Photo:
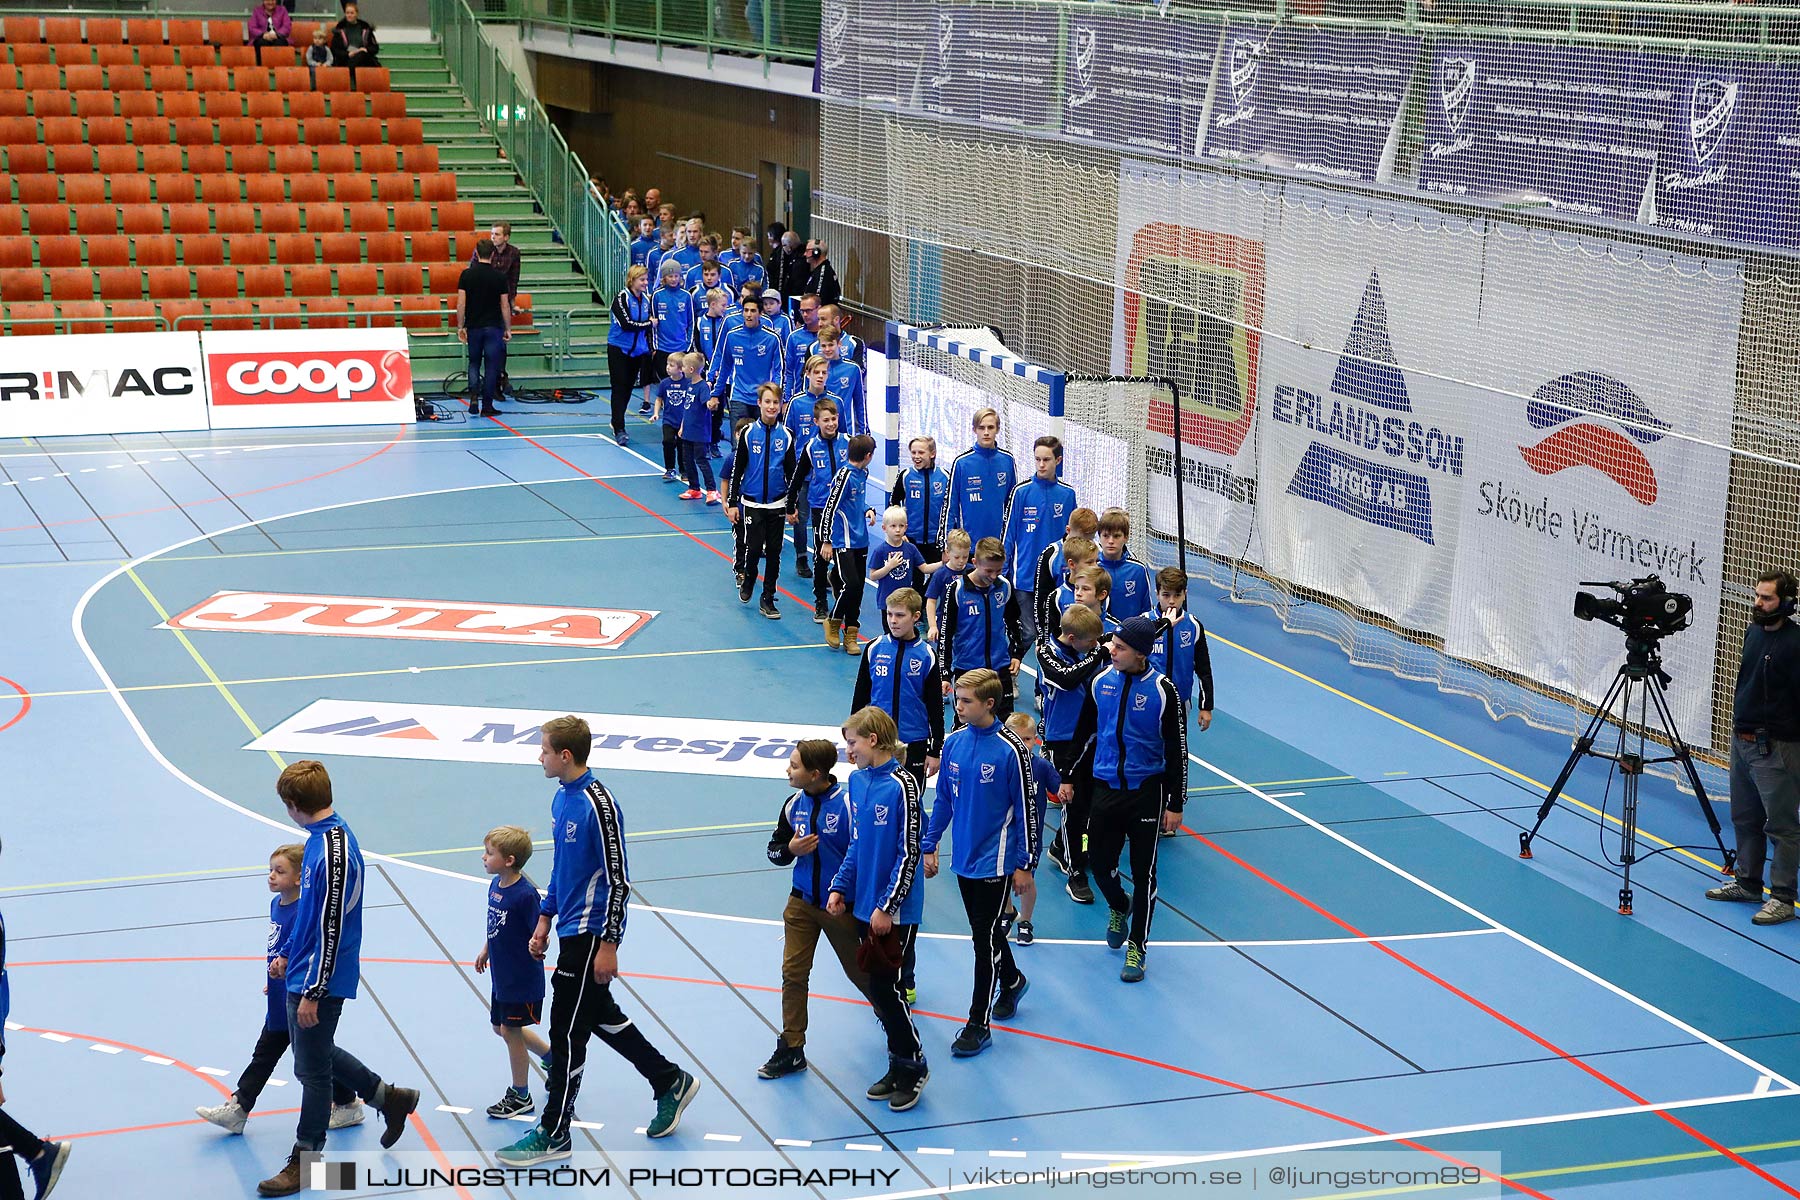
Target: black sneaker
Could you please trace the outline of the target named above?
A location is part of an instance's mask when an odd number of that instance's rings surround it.
[[[754,580],[746,576],[740,576],[740,581],[738,592],[741,603],[748,604],[751,600],[754,593]]]
[[[416,1110],[421,1095],[417,1090],[389,1085],[386,1097],[382,1103],[376,1106],[385,1121],[385,1128],[379,1139],[382,1149],[391,1148],[399,1139],[405,1130],[408,1116]]]
[[[902,1079],[900,1067],[890,1065],[886,1074],[868,1087],[865,1094],[868,1099],[878,1101],[888,1100],[894,1095]]]
[[[991,1032],[988,1027],[971,1023],[964,1027],[952,1044],[952,1052],[955,1057],[965,1058],[977,1056],[992,1044]]]
[[[760,1079],[775,1079],[807,1070],[808,1064],[802,1047],[793,1047],[786,1044],[785,1039],[778,1037],[776,1048],[772,1055],[756,1072]]]
[[[1027,946],[1032,944],[1034,940],[1034,926],[1030,920],[1020,920],[1017,925],[1015,939],[1016,944],[1020,946]]]
[[[1091,905],[1095,902],[1095,895],[1088,882],[1085,872],[1081,871],[1071,872],[1065,890],[1072,900],[1078,904]]]
[[[899,1112],[909,1110],[919,1102],[923,1090],[930,1077],[928,1070],[920,1070],[915,1074],[910,1071],[898,1082],[888,1099],[888,1105],[891,1111]]]
[[[799,578],[806,579],[811,579],[813,576],[813,571],[809,561],[805,558],[800,558],[796,560],[796,571]]]
[[[68,1160],[73,1145],[69,1142],[45,1141],[38,1157],[29,1161],[27,1166],[36,1184],[34,1200],[45,1200],[55,1186]],[[297,1168],[297,1158],[291,1158],[290,1162]]]
[[[781,620],[781,615],[773,598],[764,598],[759,607],[760,614],[770,620]]]
[[[1066,875],[1070,874],[1070,866],[1066,851],[1063,847],[1061,837],[1057,836],[1052,839],[1046,851],[1046,856],[1056,868]]]
[[[1754,892],[1744,887],[1735,880],[1718,887],[1709,889],[1705,893],[1706,899],[1718,901],[1755,903],[1760,905],[1763,899],[1760,887]]]
[[[1030,984],[1029,979],[1021,974],[1016,985],[1010,988],[1003,987],[1000,992],[992,1009],[992,1017],[996,1020],[1010,1020],[1015,1016],[1019,1000],[1028,991]]]
[[[826,605],[823,601],[816,601],[813,613],[813,620],[817,623],[822,624],[829,618],[829,611]]]
[[[535,1103],[528,1092],[523,1094],[510,1088],[500,1100],[487,1108],[486,1112],[491,1118],[504,1119],[531,1113],[535,1110]]]

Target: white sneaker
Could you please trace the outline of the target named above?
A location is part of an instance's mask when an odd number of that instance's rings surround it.
[[[215,1107],[198,1106],[195,1111],[197,1116],[233,1134],[241,1134],[247,1121],[247,1114],[234,1098],[223,1104]]]
[[[361,1124],[365,1118],[365,1109],[360,1099],[354,1099],[345,1105],[332,1105],[327,1129],[342,1129]]]

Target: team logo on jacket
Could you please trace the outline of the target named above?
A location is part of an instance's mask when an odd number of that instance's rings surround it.
[[[922,661],[917,658],[908,659],[907,670],[908,676],[917,676],[921,673],[923,665]]]
[[[874,821],[875,826],[883,826],[888,825],[890,806],[885,804],[878,804],[873,807]]]
[[[267,938],[267,949],[272,950],[278,949],[280,943],[282,928],[279,923],[270,921]]]
[[[1146,707],[1148,698],[1145,694],[1139,693],[1132,696],[1132,707],[1133,711],[1143,711]]]
[[[488,913],[487,936],[490,940],[498,936],[505,924],[505,911],[490,906]]]
[[[824,815],[822,828],[824,833],[832,834],[838,832],[840,821],[840,816],[836,813],[828,813]]]
[[[991,763],[982,763],[979,775],[981,783],[993,783],[997,776],[996,765]]]
[[[565,823],[564,838],[564,843],[572,843],[577,840],[578,832],[578,824],[572,820]]]

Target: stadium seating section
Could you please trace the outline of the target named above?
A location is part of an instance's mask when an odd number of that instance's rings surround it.
[[[330,327],[401,324],[417,334],[450,334],[457,281],[478,237],[473,203],[457,200],[455,175],[446,171],[384,69],[306,68],[298,57],[314,26],[295,21],[292,47],[245,47],[242,21],[8,16],[0,20],[0,332],[12,335],[52,334],[59,316],[76,333],[168,327],[253,328]],[[529,296],[520,294],[517,329],[530,332]]]

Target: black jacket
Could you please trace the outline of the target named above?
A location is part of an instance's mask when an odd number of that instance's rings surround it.
[[[343,66],[377,66],[379,50],[373,26],[360,18],[356,21],[340,20],[333,28],[330,39],[334,65]],[[362,36],[362,47],[368,52],[364,55],[351,56],[347,29],[360,28]]]
[[[833,266],[827,258],[816,267],[809,270],[802,292],[815,294],[819,296],[821,304],[837,304],[841,297],[841,289]]]
[[[1800,742],[1800,627],[1790,617],[1774,630],[1752,623],[1746,630],[1734,698],[1733,731],[1752,734],[1764,729],[1771,740]]]

